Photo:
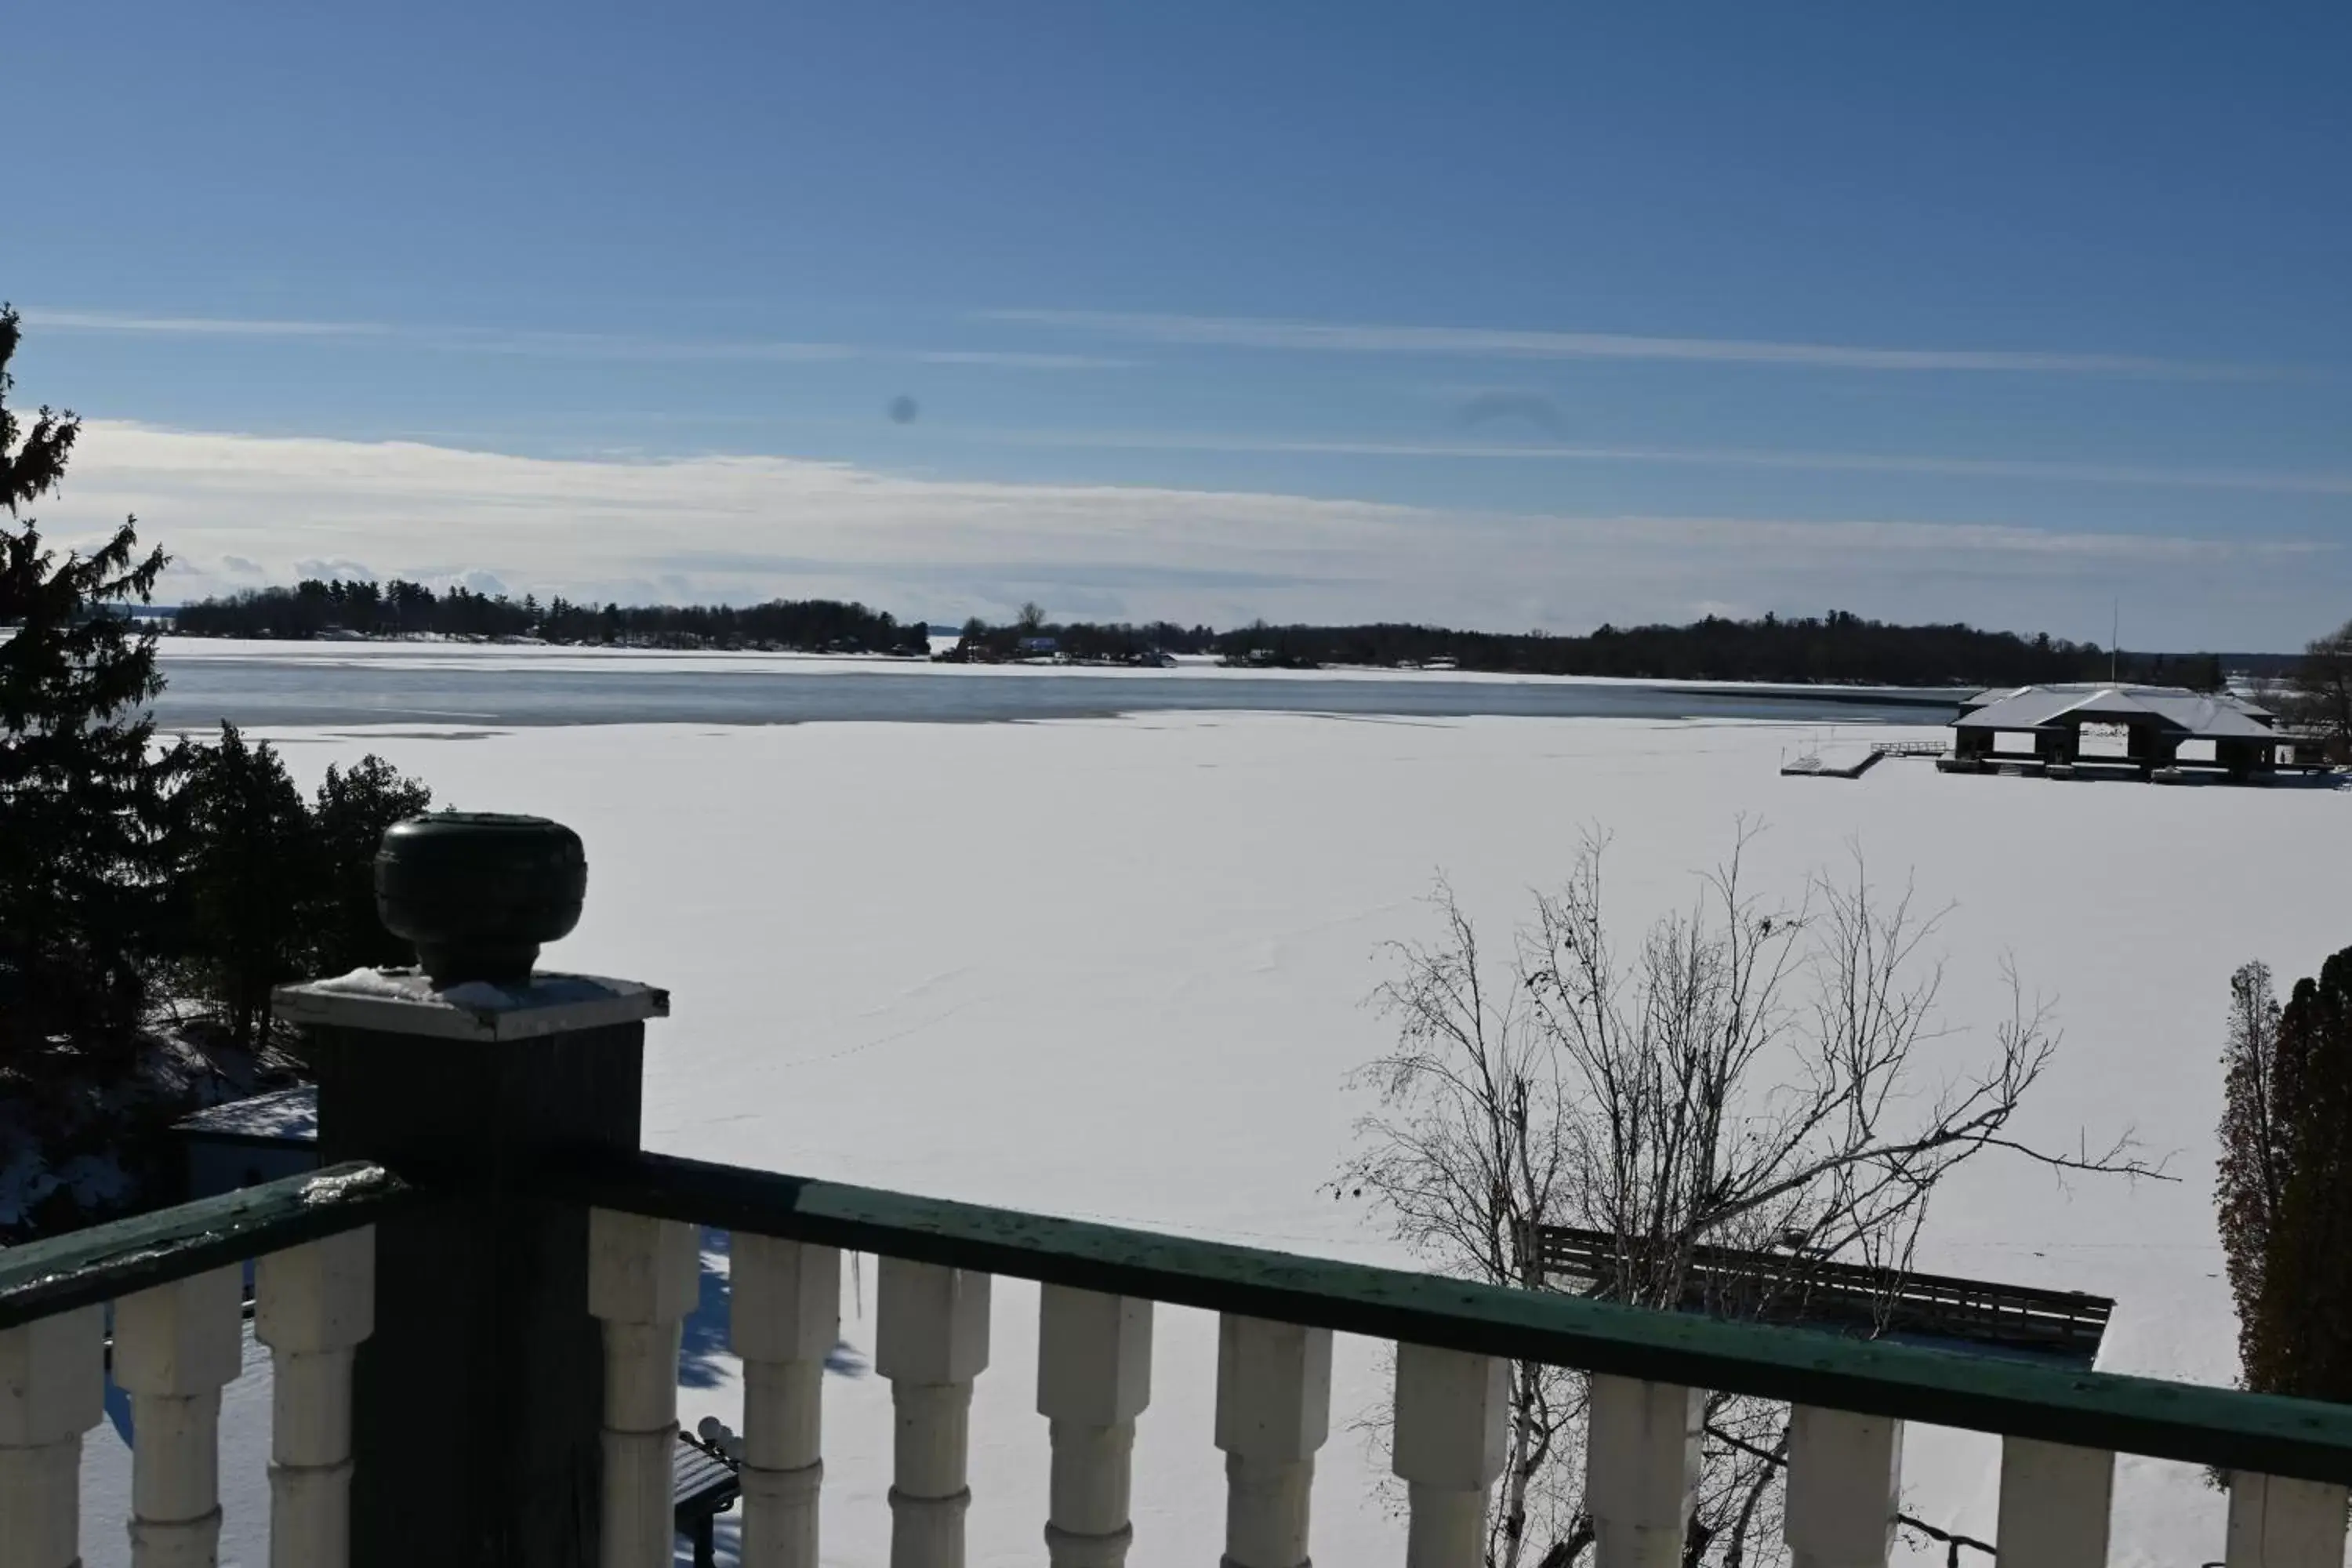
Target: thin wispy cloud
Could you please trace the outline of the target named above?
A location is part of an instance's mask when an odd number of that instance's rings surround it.
[[[2281,641],[2278,627],[2324,624],[2352,587],[2352,560],[2328,542],[2038,528],[2003,521],[1502,512],[1253,491],[915,477],[859,465],[771,455],[718,455],[665,459],[531,458],[416,443],[258,437],[91,421],[77,454],[76,485],[43,520],[60,544],[95,536],[129,511],[177,558],[165,595],[186,597],[341,567],[438,581],[487,581],[583,599],[750,601],[773,596],[850,596],[909,614],[945,608],[1009,614],[1024,597],[1098,615],[1207,621],[1420,619],[1508,629],[1689,618],[1709,603],[1974,620],[2086,635],[2117,590],[2151,616],[2222,604],[2271,633],[2227,638],[2246,647]]]
[[[1889,372],[1953,372],[2240,379],[2278,373],[2256,367],[2099,353],[1888,347],[1747,340],[1400,324],[1332,323],[1275,319],[1046,309],[1000,309],[975,313],[979,321],[1073,331],[1129,342],[1315,353],[1440,356],[1498,360],[1604,360],[1740,364]]]
[[[28,307],[20,311],[26,325],[59,331],[168,336],[328,339],[391,336],[395,329],[383,323],[158,315],[126,312],[43,309]]]
[[[2048,460],[1776,449],[1261,437],[1213,433],[1033,430],[940,426],[935,434],[1016,447],[1429,459],[1516,463],[1595,463],[1670,467],[1679,466],[1933,476],[2352,497],[2352,473],[2178,467]]]
[[[1102,355],[1012,350],[910,347],[810,341],[668,338],[645,335],[336,321],[299,321],[26,308],[22,313],[26,325],[52,331],[143,336],[355,342],[450,352],[555,359],[636,362],[816,363],[854,361],[1053,371],[1120,368],[1133,362]]]

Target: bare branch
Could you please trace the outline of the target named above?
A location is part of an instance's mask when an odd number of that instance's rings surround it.
[[[2080,1131],[2071,1151],[2025,1137],[2015,1119],[2062,1044],[2051,1007],[2028,998],[2012,963],[2001,963],[2007,1015],[1974,1032],[1948,1019],[1938,941],[1947,911],[1924,908],[1913,885],[1881,890],[1858,844],[1842,875],[1812,874],[1793,907],[1769,902],[1753,889],[1747,867],[1761,826],[1741,819],[1727,858],[1697,879],[1694,898],[1622,946],[1604,897],[1605,834],[1587,832],[1563,879],[1497,954],[1442,881],[1433,892],[1437,940],[1390,947],[1392,973],[1370,1001],[1394,1030],[1394,1047],[1355,1077],[1377,1100],[1334,1191],[1375,1204],[1402,1239],[1438,1268],[1489,1281],[1673,1309],[1690,1306],[1696,1248],[1724,1247],[1775,1255],[1775,1267],[1727,1287],[1707,1273],[1710,1308],[1762,1312],[1807,1285],[1803,1260],[1864,1262],[1896,1281],[1908,1268],[1937,1188],[1958,1167],[1986,1153],[2021,1157],[2060,1176],[2173,1177],[2140,1155],[2129,1129],[2102,1146]],[[1563,1368],[1513,1367],[1508,1452],[1488,1548],[1495,1568],[1517,1568],[1553,1521],[1548,1563],[1577,1537],[1584,1380]],[[1775,1405],[1717,1398],[1699,1498],[1701,1552],[1733,1568],[1773,1509]],[[1611,1238],[1593,1279],[1547,1279],[1535,1237],[1539,1226],[1573,1226]]]

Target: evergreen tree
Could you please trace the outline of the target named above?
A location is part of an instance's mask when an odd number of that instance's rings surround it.
[[[2317,979],[2299,980],[2284,1009],[2268,1001],[2267,973],[2252,965],[2233,982],[2233,1012],[2220,1196],[2221,1230],[2241,1315],[2241,1371],[2250,1389],[2352,1402],[2352,948],[2327,958]]]
[[[373,866],[383,832],[394,824],[429,810],[433,796],[428,785],[407,777],[372,753],[341,773],[331,764],[316,796],[312,820],[320,882],[314,967],[324,975],[341,974],[360,967],[377,967],[413,963],[415,957],[408,943],[384,930],[377,912]]]
[[[2265,1267],[2287,1168],[2277,1081],[2277,1056],[2280,1012],[2268,966],[2258,962],[2243,965],[2231,976],[2220,1156],[2216,1190],[2217,1219],[2240,1326],[2240,1356],[2251,1387],[2252,1369],[2263,1359],[2267,1340],[2261,1313]]]
[[[194,980],[216,1006],[234,1043],[249,1050],[260,1043],[266,1031],[272,986],[299,975],[309,954],[308,910],[314,905],[316,854],[308,811],[281,761],[268,742],[249,747],[235,726],[224,722],[219,744],[194,752],[181,797],[190,837],[180,876],[190,922],[187,941]]]
[[[147,603],[168,557],[159,549],[140,553],[133,519],[89,553],[50,549],[26,508],[58,486],[80,427],[74,415],[43,406],[26,426],[6,402],[15,384],[8,369],[20,338],[17,314],[0,305],[0,1065],[27,1073],[60,1046],[86,1050],[123,1042],[135,1031],[145,1004],[143,978],[158,928],[165,785],[177,763],[155,756],[147,704],[161,688],[152,634],[128,616],[131,602]]]

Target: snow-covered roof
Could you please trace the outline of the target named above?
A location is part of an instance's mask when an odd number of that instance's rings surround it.
[[[2021,687],[2005,694],[1989,692],[1972,700],[1954,723],[1954,728],[2029,731],[2043,728],[2068,718],[2107,722],[2156,722],[2165,728],[2196,737],[2276,739],[2276,731],[2262,721],[2270,717],[2266,710],[2227,694],[2205,695],[2177,688],[2084,684]]]
[[[319,1131],[316,1086],[304,1085],[246,1099],[225,1102],[191,1114],[173,1124],[173,1131],[184,1135],[261,1140],[288,1142],[315,1142]]]

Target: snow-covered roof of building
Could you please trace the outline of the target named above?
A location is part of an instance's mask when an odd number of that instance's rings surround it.
[[[2265,722],[2269,710],[2226,694],[2206,695],[2178,688],[2085,684],[2022,687],[2007,692],[1987,692],[1969,700],[1953,727],[2031,731],[2071,719],[2106,722],[2150,722],[2194,737],[2274,739],[2277,732]]]
[[[296,1142],[315,1142],[319,1131],[316,1086],[304,1085],[241,1100],[225,1102],[191,1114],[173,1124],[173,1131],[184,1135]]]

